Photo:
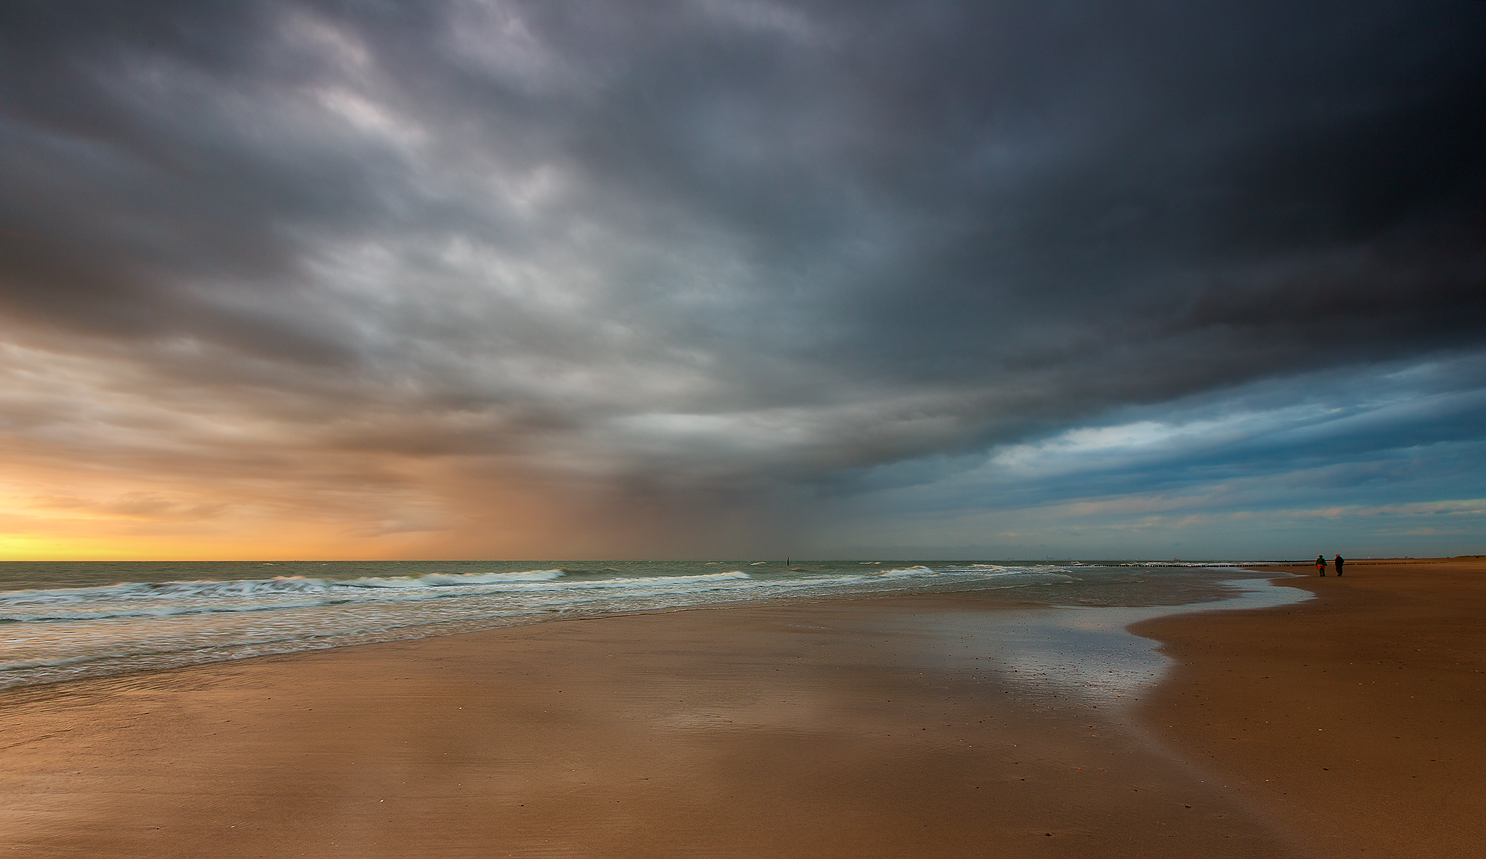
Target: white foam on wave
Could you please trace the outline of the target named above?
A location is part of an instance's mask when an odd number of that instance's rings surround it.
[[[511,573],[435,574],[417,576],[330,580],[296,576],[265,579],[182,581],[157,583],[123,583],[110,586],[0,592],[0,621],[24,622],[169,617],[192,614],[233,613],[285,610],[366,601],[410,601],[451,596],[472,592],[492,592],[554,581],[563,577],[560,569]]]
[[[196,597],[243,596],[277,593],[323,593],[328,585],[324,580],[297,577],[255,580],[189,581],[154,583],[129,582],[114,585],[76,588],[40,589],[0,592],[0,612],[6,606],[81,603],[100,601],[174,599]]]
[[[875,575],[880,578],[897,578],[915,576],[935,575],[939,572],[926,566],[919,565],[914,567],[885,570]]]
[[[437,587],[463,587],[479,585],[494,585],[518,582],[545,582],[562,578],[566,574],[560,569],[551,569],[509,573],[429,574],[413,576],[383,577],[368,577],[330,582],[337,587],[382,588],[398,588],[407,589]]]
[[[715,591],[738,591],[767,587],[767,583],[759,582],[740,570],[724,573],[678,576],[637,577],[603,580],[563,582],[543,591],[546,596],[543,606],[563,604],[577,605],[617,599],[640,599],[670,596],[677,598]]]
[[[84,608],[74,609],[46,607],[28,612],[0,612],[0,620],[23,622],[46,621],[68,621],[157,618],[164,618],[195,614],[263,612],[334,605],[339,601],[330,599],[308,600],[303,599],[262,604],[233,603],[156,605],[112,607],[106,604],[91,610]]]
[[[643,597],[749,586],[753,582],[747,573],[738,571],[672,576],[631,577],[587,580],[564,580],[563,570],[552,569],[505,573],[437,574],[333,580],[293,577],[252,580],[128,583],[103,587],[0,592],[0,622],[79,621],[285,610],[342,604],[364,605],[410,603],[466,597],[507,597],[520,600],[541,599],[543,604],[575,597],[561,595],[588,592]]]
[[[599,580],[569,583],[569,587],[600,587],[629,586],[640,584],[650,586],[680,584],[697,584],[721,581],[734,581],[751,579],[748,573],[741,571],[729,571],[731,572],[672,576],[631,577],[606,580]]]
[[[500,584],[504,583],[549,581],[561,578],[565,574],[560,570],[536,570],[510,573],[437,574],[391,577],[371,577],[341,580],[297,576],[263,579],[150,582],[129,582],[106,586],[71,588],[0,591],[0,606],[39,603],[72,603],[99,600],[113,600],[245,596],[291,593],[324,593],[342,587],[424,588]]]

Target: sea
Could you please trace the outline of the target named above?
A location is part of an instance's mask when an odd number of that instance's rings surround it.
[[[365,562],[0,562],[0,689],[28,686],[367,643],[404,640],[580,617],[677,610],[716,605],[999,590],[999,597],[1024,607],[1151,609],[1182,606],[1250,607],[1304,598],[1296,589],[1268,587],[1264,581],[1284,574],[1258,562],[836,561],[715,560],[676,562],[387,561]]]

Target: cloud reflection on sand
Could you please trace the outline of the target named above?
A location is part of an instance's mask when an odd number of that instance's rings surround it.
[[[1173,662],[1159,652],[1159,643],[1127,632],[1130,625],[1158,617],[1188,612],[1266,608],[1296,603],[1312,598],[1307,591],[1277,586],[1264,579],[1246,579],[1228,583],[1239,593],[1217,602],[1177,606],[1089,606],[1012,609],[1001,611],[948,611],[913,619],[909,624],[933,625],[937,634],[923,638],[929,656],[938,668],[962,672],[992,670],[1018,687],[1018,697],[1031,703],[1061,697],[1110,708],[1137,701],[1143,691],[1157,684]]]

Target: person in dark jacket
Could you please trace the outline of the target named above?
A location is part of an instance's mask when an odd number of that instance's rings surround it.
[[[1316,564],[1318,575],[1324,577],[1326,574],[1326,570],[1327,562],[1324,555],[1317,555]]]
[[[1338,553],[1335,557],[1334,562],[1335,571],[1337,576],[1341,576],[1343,573],[1344,558]]]

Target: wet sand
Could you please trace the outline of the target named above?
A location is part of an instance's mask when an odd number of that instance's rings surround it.
[[[1280,857],[1483,855],[1484,755],[1486,562],[1353,562],[1346,577],[1284,579],[1319,599],[1279,609],[1192,613],[1136,625],[1181,663],[1154,689],[1127,666],[1125,686],[1056,684],[994,657],[1008,627],[1053,610],[1004,606],[985,594],[698,610],[578,621],[269,658],[0,693],[0,848],[6,856],[89,857],[749,856]]]
[[[1209,767],[1166,754],[1134,720],[1130,698],[1042,685],[988,659],[975,619],[1005,624],[1018,613],[969,595],[715,609],[554,623],[497,631],[246,661],[0,693],[0,848],[5,856],[106,857],[734,856],[739,857],[1297,857],[1310,855],[1283,825]]]
[[[1316,578],[1313,565],[1290,569],[1310,577],[1280,582],[1316,593],[1315,601],[1258,612],[1210,613],[1163,618],[1134,626],[1133,631],[1159,640],[1181,665],[1145,704],[1142,715],[1193,760],[1230,777],[1229,784],[1303,838],[1309,848],[1321,856],[1466,857],[1486,855],[1486,558],[1449,560],[1351,561],[1343,577]]]

